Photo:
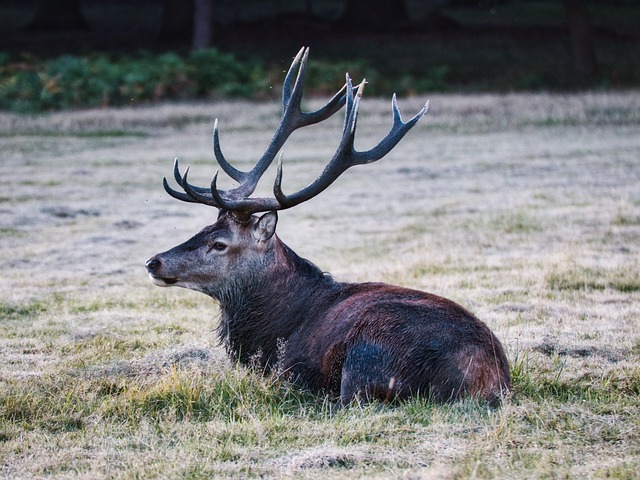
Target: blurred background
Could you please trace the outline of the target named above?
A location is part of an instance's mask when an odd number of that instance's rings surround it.
[[[640,86],[640,1],[634,0],[166,0],[1,0],[0,5],[0,109],[23,112],[145,103],[161,100],[183,100],[240,97],[260,99],[278,96],[282,74],[301,45],[313,48],[306,87],[309,95],[326,95],[340,87],[348,70],[354,79],[367,76],[367,95],[413,95],[437,91],[480,92],[633,88]]]

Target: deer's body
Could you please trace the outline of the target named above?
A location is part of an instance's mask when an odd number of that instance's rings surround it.
[[[276,366],[303,387],[337,396],[346,404],[359,394],[369,399],[389,400],[418,394],[427,395],[440,402],[471,396],[494,403],[508,390],[510,384],[508,360],[500,343],[487,326],[462,307],[447,299],[424,292],[378,283],[340,283],[308,261],[298,256],[276,236],[277,210],[291,207],[314,196],[329,185],[348,167],[377,160],[386,154],[424,113],[425,109],[408,122],[403,124],[394,98],[394,125],[389,135],[375,148],[367,152],[357,152],[352,148],[358,100],[348,78],[345,97],[336,96],[323,110],[303,114],[299,109],[306,54],[301,51],[285,80],[283,128],[278,131],[268,151],[251,173],[239,172],[225,162],[217,143],[217,128],[214,133],[214,149],[220,165],[242,184],[237,189],[224,192],[217,190],[214,177],[210,190],[191,186],[175,166],[174,176],[186,193],[176,192],[164,184],[170,195],[185,201],[205,203],[220,209],[218,221],[177,247],[153,257],[147,262],[147,269],[153,282],[160,286],[179,286],[203,292],[219,302],[222,312],[219,334],[229,353],[243,363],[259,362],[267,372]],[[347,104],[344,135],[338,151],[319,179],[299,192],[286,197],[281,191],[282,167],[280,163],[274,191],[275,199],[248,198],[259,178],[275,155],[276,145],[294,129],[325,118],[338,110],[344,100]],[[292,72],[301,60],[300,73],[291,92]],[[268,212],[259,217],[253,213]]]
[[[153,280],[158,286],[174,285],[197,289],[218,300],[222,311],[219,333],[230,355],[246,365],[258,361],[267,372],[276,365],[296,383],[306,388],[339,396],[346,403],[359,394],[369,398],[392,399],[420,393],[441,401],[450,400],[469,395],[492,402],[498,400],[509,384],[509,368],[501,344],[484,323],[454,302],[428,293],[379,283],[340,283],[308,261],[298,256],[275,235],[275,212],[261,217],[252,216],[248,223],[237,223],[233,216],[223,212],[217,222],[185,243],[154,257],[147,266]],[[243,261],[231,267],[225,260],[235,252],[242,252]],[[226,246],[220,252],[213,245]]]

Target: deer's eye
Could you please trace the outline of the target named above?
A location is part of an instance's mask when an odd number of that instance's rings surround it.
[[[213,250],[216,251],[221,252],[227,249],[227,244],[217,241],[212,243],[209,246],[209,251]]]

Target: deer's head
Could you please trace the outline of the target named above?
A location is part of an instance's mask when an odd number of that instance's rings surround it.
[[[184,243],[147,261],[146,267],[151,279],[156,285],[165,286],[175,285],[204,292],[215,297],[213,284],[219,285],[254,274],[277,255],[278,240],[274,234],[277,221],[277,211],[290,208],[314,197],[331,185],[344,171],[353,166],[375,162],[387,154],[427,111],[427,104],[409,121],[403,123],[395,95],[392,100],[393,122],[390,132],[372,149],[365,151],[355,151],[354,142],[359,105],[366,81],[354,87],[347,73],[344,87],[323,107],[313,112],[302,112],[301,107],[304,80],[308,56],[308,48],[302,48],[295,58],[284,80],[282,98],[283,113],[280,124],[264,154],[250,171],[244,172],[233,167],[224,157],[220,148],[217,119],[214,124],[213,147],[216,160],[220,166],[240,186],[226,191],[217,188],[217,172],[209,187],[196,187],[188,182],[189,166],[182,175],[177,158],[174,164],[174,179],[184,192],[175,191],[163,178],[164,189],[174,198],[187,202],[207,204],[220,210],[218,221],[200,232]],[[283,163],[280,154],[272,197],[262,198],[251,197],[261,177],[272,163],[287,139],[296,129],[323,121],[345,106],[345,118],[340,142],[334,155],[318,178],[300,191],[287,195],[282,191]],[[259,218],[255,213],[268,212]]]
[[[278,215],[274,212],[269,212],[259,217],[255,215],[248,217],[246,221],[240,221],[231,213],[222,210],[216,223],[206,227],[187,241],[163,253],[155,255],[145,263],[151,281],[158,286],[178,286],[202,292],[216,298],[220,298],[220,292],[230,287],[236,282],[242,282],[245,277],[250,277],[263,270],[274,254],[274,236]]]

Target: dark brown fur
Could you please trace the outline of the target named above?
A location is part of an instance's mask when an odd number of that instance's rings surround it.
[[[449,401],[469,396],[495,403],[510,387],[509,365],[501,344],[486,325],[462,307],[447,299],[424,292],[378,283],[340,283],[297,255],[275,236],[276,214],[272,212],[260,217],[252,216],[249,222],[237,222],[232,215],[222,212],[217,223],[205,229],[187,242],[148,260],[147,267],[152,280],[160,286],[177,285],[202,291],[220,302],[222,313],[219,334],[229,353],[243,363],[259,362],[266,372],[278,365],[301,387],[338,396],[346,404],[357,396],[387,400],[421,394],[439,401]],[[223,239],[226,246],[225,252],[214,252],[213,246]]]

